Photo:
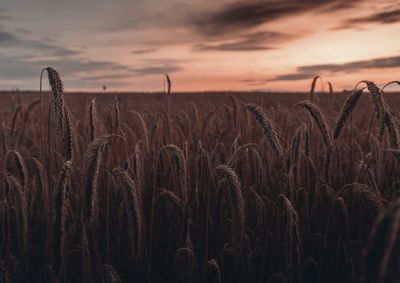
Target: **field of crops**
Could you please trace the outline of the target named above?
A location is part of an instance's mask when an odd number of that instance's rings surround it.
[[[0,161],[3,165],[1,170],[0,211],[0,282],[290,282],[397,282],[400,277],[400,201],[400,157],[398,134],[400,97],[393,93],[385,93],[370,81],[362,82],[353,93],[201,93],[191,94],[67,93],[56,70],[48,68],[50,91],[31,93],[18,92],[0,93]]]

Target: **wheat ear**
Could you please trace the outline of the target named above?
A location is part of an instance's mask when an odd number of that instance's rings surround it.
[[[104,264],[103,267],[104,276],[107,283],[118,283],[122,282],[122,280],[118,274],[113,266],[109,264]]]
[[[171,144],[171,145],[166,146],[166,148],[172,151],[175,157],[176,162],[177,166],[177,182],[179,186],[180,196],[181,200],[183,201],[184,205],[186,205],[188,197],[187,196],[187,173],[186,162],[183,151],[178,147],[175,145]]]
[[[303,101],[299,102],[294,106],[300,106],[308,110],[308,111],[313,118],[317,125],[320,131],[323,138],[323,140],[327,148],[331,149],[332,145],[330,144],[332,143],[331,132],[324,118],[322,113],[318,107],[314,104],[309,101]]]
[[[64,117],[64,103],[65,105],[64,98],[64,85],[58,72],[54,69],[50,67],[48,67],[43,70],[47,70],[49,82],[52,90],[53,98],[53,104],[54,110],[56,114],[57,123],[57,127],[62,135],[63,131],[64,125],[65,120]]]
[[[384,118],[385,123],[388,129],[390,139],[391,149],[398,149],[399,145],[398,144],[398,138],[397,127],[391,114],[387,111],[385,111],[384,114],[385,115]]]
[[[316,84],[318,79],[322,79],[321,78],[320,76],[315,76],[312,81],[310,92],[310,99],[312,103],[314,100],[315,94],[315,90]]]
[[[85,212],[86,221],[93,222],[95,216],[97,196],[97,186],[99,171],[101,160],[102,154],[107,143],[112,135],[103,135],[92,142],[89,146],[86,152],[85,157],[85,193],[84,199],[85,205],[84,204]]]
[[[368,283],[377,282],[397,282],[400,275],[399,265],[400,255],[400,202],[399,200],[388,208],[384,214],[380,216],[373,230],[367,250],[365,261],[365,275],[364,282]]]
[[[121,168],[114,168],[113,173],[119,180],[122,186],[123,192],[123,200],[126,206],[127,210],[128,219],[128,223],[130,231],[135,233],[132,240],[133,249],[134,253],[133,258],[138,259],[142,259],[143,253],[143,224],[141,208],[139,202],[140,197],[138,196],[138,192],[136,188],[135,183],[130,176],[127,171]]]
[[[271,121],[268,118],[262,109],[262,108],[254,104],[246,104],[246,109],[250,110],[264,132],[264,134],[267,138],[273,150],[280,156],[284,155],[283,154],[282,148],[280,142],[279,144],[278,136],[273,126]]]
[[[362,89],[354,91],[351,95],[350,94],[347,98],[344,104],[337,120],[334,132],[334,139],[338,138],[341,131],[345,123],[357,104],[363,92],[363,89]]]
[[[242,246],[245,234],[245,220],[244,201],[242,193],[239,179],[235,171],[226,164],[222,164],[215,168],[215,172],[221,172],[227,180],[227,182],[229,185],[232,204],[232,247],[238,254],[242,248]]]
[[[382,90],[378,88],[374,82],[370,81],[361,81],[366,84],[371,96],[371,99],[374,105],[379,117],[380,124],[378,137],[379,141],[382,141],[383,136],[385,127],[385,111],[386,111],[382,95]]]

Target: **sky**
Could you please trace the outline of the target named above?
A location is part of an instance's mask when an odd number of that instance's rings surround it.
[[[164,72],[171,76],[173,91],[233,90],[238,91],[307,91],[313,76],[321,75],[325,82],[330,81],[336,90],[352,89],[359,80],[368,79],[380,84],[400,79],[400,0],[379,0],[375,1],[357,0],[263,0],[113,0],[1,0],[0,5],[0,89],[38,90],[40,70],[50,65],[59,71],[64,82],[66,91],[99,91],[104,84],[111,91],[163,91]]]

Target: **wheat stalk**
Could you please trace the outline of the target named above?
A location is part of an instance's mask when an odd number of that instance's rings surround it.
[[[82,260],[82,268],[83,282],[93,282],[92,271],[92,263],[90,250],[89,248],[87,234],[85,225],[82,222],[81,246],[82,250],[81,252]]]
[[[245,232],[245,221],[244,200],[242,195],[240,182],[238,177],[234,170],[227,165],[223,164],[216,167],[215,170],[216,173],[221,172],[227,180],[229,187],[232,205],[232,247],[238,254],[242,248]]]
[[[283,255],[285,255],[285,262],[284,262],[287,274],[293,283],[294,282],[298,281],[300,274],[301,252],[301,240],[300,235],[299,220],[298,215],[291,203],[284,195],[280,195],[279,198],[280,218],[279,218],[281,233],[282,241]]]
[[[25,134],[26,125],[28,122],[30,113],[32,112],[36,105],[37,105],[41,102],[39,101],[41,100],[37,99],[30,103],[24,115],[22,126],[20,131],[15,141],[15,148],[18,148],[20,142],[21,136],[22,138]]]
[[[65,105],[64,98],[64,86],[63,82],[60,77],[59,73],[54,69],[50,67],[48,67],[42,70],[47,70],[49,82],[52,90],[53,98],[53,104],[54,110],[56,114],[57,123],[57,127],[62,135],[63,132],[65,120],[64,115],[64,103]]]
[[[10,230],[10,208],[6,197],[4,199],[0,201],[0,249],[0,253],[4,259],[8,257],[9,255],[11,235]]]
[[[330,95],[334,95],[334,93],[333,86],[331,82],[328,82],[329,90]]]
[[[19,152],[14,150],[8,150],[4,158],[4,162],[3,169],[5,172],[10,171],[13,167],[14,164],[16,168],[18,176],[20,180],[21,186],[24,191],[26,191],[27,187],[28,175],[28,171],[26,167],[26,165],[23,158]],[[11,161],[15,161],[13,165]],[[12,158],[13,156],[13,160],[9,160]]]
[[[279,143],[278,136],[273,126],[271,121],[268,118],[262,109],[262,108],[254,104],[247,104],[245,109],[249,109],[254,116],[257,121],[264,132],[264,134],[267,138],[274,152],[281,156],[283,155],[281,144]]]
[[[186,247],[182,247],[176,251],[173,265],[176,282],[197,282],[198,280],[197,260],[195,255],[192,249]]]
[[[88,221],[92,223],[94,219],[96,213],[97,189],[98,178],[101,161],[102,154],[104,150],[107,143],[112,135],[103,135],[92,142],[89,146],[86,152],[85,157],[85,194],[84,198],[85,204],[85,216]]]
[[[109,264],[104,264],[103,266],[103,270],[106,282],[109,283],[118,283],[122,282],[122,280],[118,274],[113,266]]]
[[[167,84],[167,92],[165,93],[170,94],[171,92],[171,87],[172,85],[171,80],[168,74],[165,74],[165,76]]]
[[[64,105],[64,126],[63,130],[64,132],[62,138],[64,146],[64,150],[65,160],[67,161],[71,161],[73,157],[73,132],[71,127],[70,116],[68,108]]]
[[[143,232],[143,221],[141,209],[139,201],[140,198],[134,182],[129,175],[127,171],[121,168],[114,168],[113,173],[118,179],[122,186],[123,192],[123,202],[126,204],[128,219],[129,230],[135,233],[134,239],[130,239],[132,240],[133,249],[135,254],[133,255],[135,259],[141,260],[143,255],[143,241],[144,237]]]
[[[130,113],[132,113],[137,117],[140,122],[140,124],[142,128],[144,140],[145,145],[147,154],[148,153],[150,153],[150,144],[148,132],[148,128],[146,123],[143,117],[139,112],[135,111],[130,111]]]
[[[375,107],[375,109],[378,114],[380,124],[378,137],[379,141],[382,141],[383,136],[385,127],[385,111],[386,111],[382,95],[382,90],[378,88],[374,82],[370,81],[362,81],[357,84],[357,85],[362,82],[366,84],[371,96],[371,99]]]
[[[65,256],[64,251],[65,233],[65,222],[67,214],[67,209],[65,201],[66,199],[66,192],[67,184],[69,177],[71,166],[72,165],[71,161],[66,161],[61,171],[58,181],[57,185],[54,192],[55,214],[55,221],[53,227],[53,232],[54,236],[53,243],[53,249],[54,271],[58,276],[63,269],[64,264],[63,260]]]
[[[95,103],[96,99],[93,99],[90,104],[89,109],[89,138],[90,142],[93,142],[96,136],[96,105]]]
[[[352,94],[348,96],[344,104],[337,120],[334,132],[334,139],[338,138],[341,131],[345,123],[357,104],[362,94],[364,89],[359,89],[361,90],[355,90]]]
[[[16,122],[20,113],[21,113],[23,109],[22,105],[19,105],[16,109],[13,116],[11,127],[10,133],[12,136],[15,130]]]
[[[167,145],[166,148],[172,151],[175,157],[176,162],[177,166],[177,182],[179,185],[179,190],[181,198],[185,206],[187,203],[188,198],[187,193],[187,173],[186,160],[183,152],[180,148],[175,145],[171,144],[172,145]]]
[[[384,214],[381,215],[374,228],[370,240],[369,245],[367,249],[365,261],[365,271],[364,282],[368,283],[371,282],[396,282],[400,275],[398,266],[400,258],[400,202],[399,200],[389,207]]]
[[[117,134],[120,128],[120,111],[118,98],[115,95],[114,100],[115,117],[115,127],[117,130]]]
[[[208,282],[213,283],[220,283],[221,281],[220,269],[218,264],[216,260],[214,259],[212,259],[207,261],[207,276]]]
[[[332,143],[331,132],[324,118],[322,113],[318,107],[309,101],[303,101],[299,102],[294,106],[299,106],[304,108],[307,109],[310,114],[313,118],[317,125],[323,138],[323,140],[327,148],[330,149],[332,148]]]
[[[29,209],[28,204],[24,190],[22,186],[14,176],[9,174],[5,174],[5,177],[9,187],[10,187],[12,194],[14,195],[17,217],[19,223],[15,224],[17,225],[18,233],[17,238],[21,237],[22,245],[22,252],[21,256],[25,256],[27,252],[28,244],[28,229],[29,225],[28,220],[28,213]]]
[[[314,100],[315,94],[315,90],[316,84],[318,79],[322,79],[321,78],[320,76],[315,76],[312,81],[310,93],[310,99],[312,103]]]
[[[390,140],[391,148],[394,149],[398,149],[399,145],[398,144],[398,138],[397,127],[394,122],[394,120],[391,114],[387,111],[385,111],[384,114],[384,120],[386,125],[388,129]]]

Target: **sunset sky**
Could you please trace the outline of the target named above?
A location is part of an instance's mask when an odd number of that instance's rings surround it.
[[[103,84],[110,90],[123,91],[160,91],[163,87],[163,73],[170,73],[174,91],[230,90],[303,91],[308,90],[311,78],[321,74],[325,81],[331,81],[336,90],[351,89],[360,79],[370,79],[380,84],[400,78],[400,1],[326,0],[307,0],[303,1],[283,0],[260,1],[240,0],[206,1],[202,0],[31,0],[1,0],[0,5],[0,89],[38,89],[40,72],[43,67],[51,66],[60,71],[67,90],[100,90]]]

